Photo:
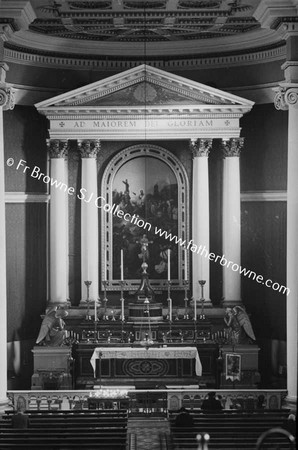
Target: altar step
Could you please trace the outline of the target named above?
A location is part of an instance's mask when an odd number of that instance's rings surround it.
[[[160,419],[144,417],[145,418],[128,418],[128,435],[135,436],[135,442],[130,442],[130,450],[166,450],[166,441],[165,436],[170,434],[170,429],[169,424],[167,419]]]

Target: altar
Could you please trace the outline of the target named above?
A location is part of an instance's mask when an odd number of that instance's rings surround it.
[[[108,385],[119,384],[133,384],[137,387],[148,386],[164,386],[168,384],[179,384],[198,385],[202,372],[202,364],[196,347],[151,347],[147,349],[138,347],[96,347],[93,352],[89,363],[93,370],[94,384]]]

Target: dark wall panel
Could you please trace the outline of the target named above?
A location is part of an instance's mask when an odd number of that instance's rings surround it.
[[[286,202],[247,202],[242,204],[242,266],[243,266],[263,276],[265,281],[269,279],[286,287]],[[278,292],[242,275],[242,293],[243,301],[249,311],[252,315],[252,320],[257,336],[261,338],[265,338],[281,340],[285,340],[286,336],[286,295]]]
[[[41,322],[40,315],[45,311],[46,303],[46,204],[26,203],[20,204],[6,204],[7,260],[8,320],[8,342],[16,340],[22,340],[36,338]]]
[[[287,119],[288,115],[286,111],[277,111],[273,104],[255,105],[250,113],[246,114],[241,121],[242,130],[241,134],[245,139],[244,149],[241,153],[240,159],[241,171],[241,191],[286,190],[287,164]]]
[[[35,166],[38,166],[41,172],[46,173],[47,167],[47,151],[46,147],[47,127],[47,122],[44,116],[40,115],[34,107],[22,106],[17,106],[11,111],[4,112],[4,133],[5,155],[5,161],[9,158],[14,158],[14,165],[10,167],[5,166],[5,183],[6,191],[11,192],[46,192],[47,185],[40,180],[34,178],[30,175]],[[22,159],[27,162],[28,169],[24,172],[24,167],[20,167],[17,171],[18,162]]]

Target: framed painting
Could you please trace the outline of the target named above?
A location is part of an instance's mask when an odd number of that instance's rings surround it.
[[[120,287],[120,281],[123,277],[127,290],[136,290],[140,283],[142,269],[141,266],[145,259],[148,266],[147,270],[151,286],[160,289],[166,289],[166,281],[169,275],[172,282],[172,288],[177,289],[183,286],[184,269],[190,265],[185,264],[185,254],[180,243],[188,239],[188,219],[186,214],[188,199],[188,182],[186,172],[178,159],[168,151],[160,147],[148,144],[130,147],[120,152],[110,161],[103,176],[102,195],[109,206],[102,213],[102,248],[104,249],[102,257],[102,280],[108,281],[108,289],[117,291]]]

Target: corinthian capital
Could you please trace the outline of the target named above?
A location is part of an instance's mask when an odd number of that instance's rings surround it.
[[[210,150],[212,146],[212,139],[198,139],[196,140],[191,140],[190,143],[190,148],[193,154],[193,157],[198,157],[209,156]]]
[[[0,107],[3,107],[4,110],[11,110],[14,108],[15,104],[15,92],[13,88],[5,86],[5,84],[0,84]]]
[[[94,140],[78,140],[78,147],[82,158],[96,158],[100,149],[100,142],[99,138]]]
[[[222,142],[222,146],[224,157],[239,157],[244,144],[244,139],[245,138],[242,137],[238,138],[232,138],[228,140],[223,140]]]
[[[298,103],[298,85],[290,85],[288,86],[279,86],[276,90],[275,98],[274,99],[274,103],[277,110],[286,110],[288,109],[290,105],[294,105]]]
[[[47,139],[47,144],[49,151],[50,158],[54,159],[55,158],[66,158],[68,153],[68,141],[66,140],[61,140]]]

